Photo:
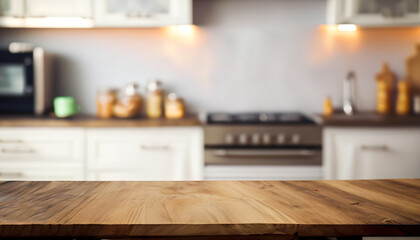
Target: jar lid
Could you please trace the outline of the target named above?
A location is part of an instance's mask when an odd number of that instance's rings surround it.
[[[125,95],[130,96],[136,95],[137,93],[137,91],[138,85],[134,83],[131,83],[126,86],[124,91]]]
[[[155,79],[152,79],[151,81],[150,79],[147,85],[147,89],[150,91],[154,91],[162,89],[162,84],[159,80]]]
[[[182,100],[182,98],[180,98],[177,94],[172,92],[173,93],[169,93],[167,96],[167,99],[171,101]]]

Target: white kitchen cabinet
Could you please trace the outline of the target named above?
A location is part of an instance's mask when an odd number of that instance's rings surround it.
[[[18,27],[23,25],[23,18],[22,18],[24,13],[23,0],[0,0],[0,27]]]
[[[370,27],[391,26],[395,26],[420,25],[420,0],[414,0],[384,1],[382,0],[327,0],[327,24],[353,24]]]
[[[324,129],[323,160],[323,170],[325,179],[371,179],[394,178],[420,178],[420,128],[340,128],[328,127]]]
[[[19,17],[23,16],[23,0],[0,0],[0,16],[3,17]]]
[[[38,17],[69,17],[92,18],[92,2],[89,0],[24,0],[25,12],[25,17],[37,18]]]
[[[93,18],[92,0],[0,0],[0,26],[3,27],[41,28],[56,27],[60,28],[77,27],[93,27]]]
[[[16,128],[0,128],[0,180],[85,180],[84,146],[84,130],[80,128],[31,128],[20,127]]]
[[[164,127],[162,128],[95,128],[87,130],[87,158],[88,180],[94,180],[203,180],[203,150],[202,129],[198,127]]]
[[[100,27],[156,27],[172,25],[177,25],[192,24],[192,0],[95,0],[94,16],[95,20],[95,26]]]

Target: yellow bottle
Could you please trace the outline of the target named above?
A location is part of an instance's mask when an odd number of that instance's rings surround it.
[[[377,112],[381,114],[388,114],[390,111],[390,95],[388,89],[388,87],[385,81],[377,81]]]
[[[405,115],[409,114],[410,110],[410,92],[409,85],[408,81],[404,80],[405,81],[400,81],[398,84],[398,93],[396,107],[396,113],[399,115]]]
[[[384,62],[382,66],[382,70],[378,73],[376,74],[377,90],[377,95],[376,93],[377,101],[377,112],[381,114],[386,114],[390,113],[391,110],[392,94],[394,88],[395,82],[395,74],[391,71],[386,62]]]
[[[329,116],[333,114],[333,109],[332,102],[330,97],[327,97],[324,102],[324,114],[325,116]]]

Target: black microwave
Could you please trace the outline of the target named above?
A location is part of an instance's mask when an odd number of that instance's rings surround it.
[[[41,115],[52,106],[52,85],[51,76],[50,57],[46,54],[42,48],[34,48],[27,44],[11,43],[8,49],[0,49],[0,114],[20,113]]]

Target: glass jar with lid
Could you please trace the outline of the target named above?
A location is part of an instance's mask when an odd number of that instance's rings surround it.
[[[108,88],[102,88],[98,90],[97,97],[97,116],[100,118],[111,118],[113,115],[113,106],[116,104],[117,100],[117,91],[116,89]]]
[[[162,117],[163,113],[164,89],[163,91],[162,84],[159,80],[153,79],[148,82],[147,86],[146,107],[146,113],[147,117],[152,118],[158,118]]]
[[[165,117],[169,119],[178,119],[184,117],[185,113],[185,105],[183,99],[178,97],[175,93],[169,93],[165,101]]]
[[[139,116],[142,110],[143,102],[141,95],[137,93],[137,88],[138,88],[137,84],[133,83],[129,83],[125,88],[123,92],[123,94],[119,102],[115,105],[113,110],[115,117],[126,118]]]

